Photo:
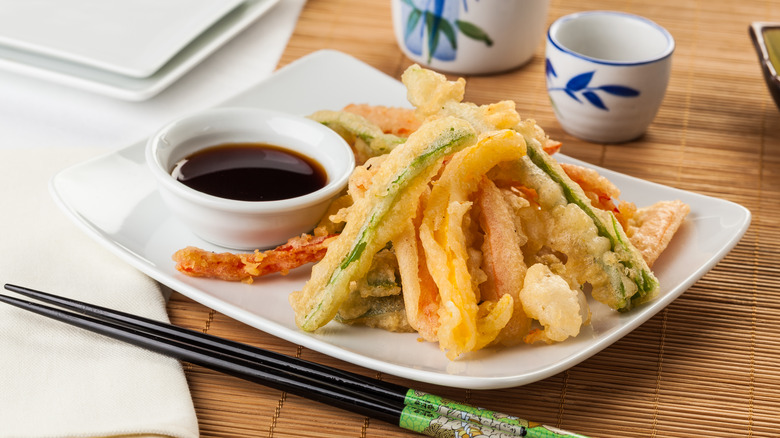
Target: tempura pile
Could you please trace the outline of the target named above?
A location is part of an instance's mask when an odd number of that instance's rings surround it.
[[[450,82],[443,75],[413,65],[402,76],[415,111],[355,108],[344,111],[324,111],[311,115],[353,143],[360,165],[352,175],[347,195],[337,201],[316,235],[331,235],[323,258],[313,268],[309,282],[289,297],[299,328],[312,332],[334,319],[344,323],[367,325],[397,331],[415,331],[426,341],[437,342],[450,359],[492,345],[561,341],[578,334],[591,318],[585,293],[616,310],[625,311],[656,297],[660,286],[650,267],[683,221],[689,207],[678,201],[664,202],[642,209],[619,199],[619,190],[595,171],[574,165],[561,165],[549,155],[559,148],[533,120],[522,120],[510,100],[482,106],[463,102],[465,80]],[[181,270],[188,257],[206,257],[193,249],[177,258]],[[390,123],[396,130],[376,122],[388,115],[402,118]]]

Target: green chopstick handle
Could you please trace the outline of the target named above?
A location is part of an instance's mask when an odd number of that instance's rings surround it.
[[[588,438],[582,435],[571,433],[531,422],[519,418],[456,402],[434,395],[412,389],[408,389],[405,399],[405,407],[402,412],[399,422],[400,427],[426,435],[441,437],[446,436],[504,438],[522,436],[530,438],[554,438],[565,437]]]

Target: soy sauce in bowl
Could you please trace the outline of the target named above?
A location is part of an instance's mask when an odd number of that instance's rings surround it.
[[[206,110],[179,118],[162,127],[148,140],[145,157],[149,169],[157,182],[158,192],[165,208],[197,237],[213,245],[240,250],[266,249],[287,242],[290,237],[311,232],[323,218],[332,202],[343,193],[355,165],[354,153],[350,145],[337,133],[326,126],[305,117],[259,108],[222,107]],[[184,182],[171,172],[183,158],[189,159],[175,172],[184,174]],[[192,187],[198,179],[206,183],[199,188]],[[206,168],[198,170],[200,160]]]
[[[193,189],[217,197],[242,201],[271,201],[295,198],[317,191],[327,184],[327,175],[322,165],[310,157],[288,149],[264,143],[229,143],[203,149],[177,162],[171,174],[174,178]]]

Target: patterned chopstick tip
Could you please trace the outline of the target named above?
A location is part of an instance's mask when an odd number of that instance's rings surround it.
[[[439,437],[456,437],[461,438],[474,437],[505,438],[514,437],[545,438],[573,437],[578,438],[588,438],[582,435],[575,434],[508,415],[460,403],[420,391],[408,389],[404,402],[405,406],[399,421],[399,426],[428,436]]]

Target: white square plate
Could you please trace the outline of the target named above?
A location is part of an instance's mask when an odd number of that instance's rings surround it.
[[[5,45],[0,45],[0,69],[124,100],[137,101],[148,99],[166,88],[272,8],[280,0],[245,0],[231,10],[169,57],[165,62],[150,75],[143,77],[133,77],[62,58],[58,58]]]
[[[133,266],[175,290],[211,308],[270,334],[344,360],[390,374],[441,385],[477,389],[509,387],[530,383],[550,376],[577,364],[621,338],[665,307],[705,274],[736,245],[750,223],[750,211],[734,203],[655,184],[603,169],[597,169],[620,188],[624,198],[642,206],[661,200],[679,199],[691,205],[691,213],[669,247],[654,266],[662,290],[657,300],[625,313],[614,312],[597,303],[592,303],[593,323],[573,339],[550,346],[523,346],[479,351],[455,361],[448,361],[436,344],[417,342],[417,334],[395,334],[376,329],[347,326],[332,322],[314,334],[301,332],[294,323],[294,315],[288,303],[288,294],[300,288],[309,277],[310,267],[302,267],[285,276],[273,275],[259,279],[251,285],[188,277],[176,271],[170,256],[177,250],[192,245],[211,250],[224,251],[197,238],[173,218],[157,194],[155,183],[144,162],[144,143],[140,142],[62,171],[51,180],[52,194],[65,212],[90,235]],[[245,106],[269,108],[305,115],[321,109],[339,109],[350,103],[362,103],[407,106],[405,87],[397,81],[347,55],[331,51],[321,51],[306,57],[280,70],[258,86],[226,102],[222,106]],[[558,153],[557,160],[588,165]]]
[[[149,77],[186,45],[230,11],[238,6],[243,0],[138,0],[126,1],[82,0],[36,0],[32,1],[0,1],[3,12],[0,16],[0,44],[19,50],[81,64],[94,68],[132,77]]]

